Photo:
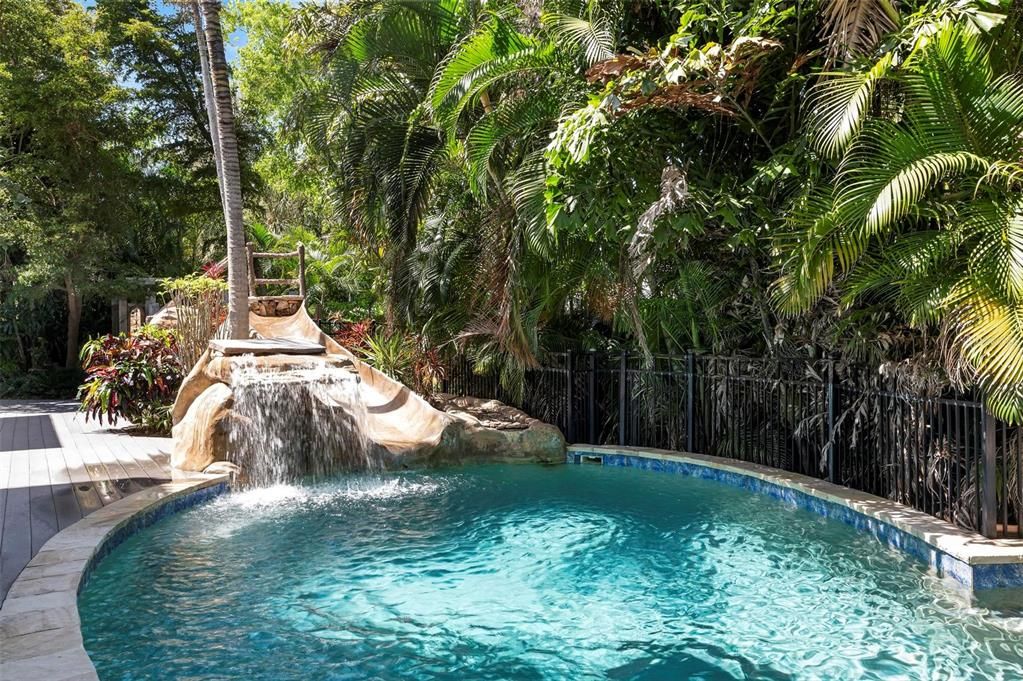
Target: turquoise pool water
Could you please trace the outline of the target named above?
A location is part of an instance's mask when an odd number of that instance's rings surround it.
[[[161,521],[126,541],[101,562],[79,598],[84,639],[102,679],[234,679],[278,681],[296,679],[1023,679],[1023,618],[969,605],[962,593],[929,575],[922,565],[843,525],[716,482],[634,470],[580,466],[496,466],[349,478],[330,484],[235,493]]]

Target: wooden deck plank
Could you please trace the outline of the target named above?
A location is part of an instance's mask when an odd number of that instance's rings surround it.
[[[83,517],[103,506],[103,502],[80,452],[77,440],[71,437],[67,427],[65,414],[53,414],[51,417],[58,440],[63,444],[59,451],[62,455],[72,491],[77,501],[80,513]]]
[[[4,598],[17,576],[33,555],[31,543],[31,528],[29,510],[29,491],[27,487],[8,489],[6,501],[6,510],[2,532],[4,536],[3,549],[0,553],[0,599]]]
[[[28,427],[28,421],[31,417],[21,416],[11,417],[14,421],[13,426],[13,437],[10,446],[12,451],[23,451],[28,449],[29,440]]]
[[[54,501],[51,487],[47,485],[42,487],[30,487],[29,492],[31,547],[33,555],[39,551],[48,539],[52,537],[59,529],[56,507]]]
[[[110,442],[111,446],[120,446],[123,456],[130,457],[146,474],[149,478],[155,481],[163,481],[168,479],[168,469],[159,465],[149,456],[149,452],[158,453],[163,448],[170,448],[170,439],[133,436],[131,437],[117,436],[115,440]]]
[[[0,453],[8,452],[13,450],[14,425],[16,421],[11,417],[0,417]]]
[[[13,457],[2,449],[0,449],[0,555],[3,555],[3,531],[4,517],[7,513],[7,490],[9,486],[10,478],[10,462]],[[3,419],[0,419],[0,439],[4,438],[3,429]],[[0,592],[0,600],[4,595]]]
[[[43,437],[42,416],[30,416],[28,420],[28,437],[30,444],[30,486],[50,486],[50,479],[49,463],[46,453],[46,448],[42,446]]]
[[[70,474],[63,454],[59,448],[55,447],[48,447],[42,451],[48,469],[51,485],[64,484],[71,484]]]
[[[40,447],[48,449],[60,447],[60,442],[54,427],[51,415],[42,413],[39,417],[39,426],[41,430],[39,439]]]
[[[0,597],[4,597],[17,576],[33,555],[31,539],[31,524],[29,508],[29,451],[23,451],[6,453],[11,459],[11,467],[3,528],[3,549],[0,553]]]
[[[93,480],[82,456],[78,441],[70,435],[66,421],[67,415],[63,414],[53,414],[52,418],[56,433],[62,444],[61,449],[70,478],[70,482],[74,485],[91,484]]]
[[[3,531],[8,493],[8,489],[5,487],[0,490],[0,555],[3,555]],[[0,466],[5,466],[7,462],[3,460],[0,460]],[[0,601],[1,603],[4,595],[0,594]]]
[[[135,460],[133,456],[125,452],[119,441],[124,435],[112,434],[103,429],[97,428],[91,430],[85,429],[86,436],[96,447],[101,458],[108,466],[112,461],[120,465],[128,478],[149,478],[145,471]]]
[[[0,413],[0,603],[4,599],[10,586],[35,552],[54,534],[107,503],[171,477],[167,457],[170,440],[133,436],[83,421],[70,404],[36,402],[14,403],[7,401]]]
[[[127,474],[117,462],[107,462],[101,458],[90,436],[83,428],[82,417],[78,415],[65,418],[66,425],[79,447],[79,451],[85,463],[103,504],[108,504],[124,496],[115,481],[127,477]]]
[[[59,530],[56,506],[52,492],[50,472],[45,449],[42,445],[44,437],[43,416],[32,416],[29,423],[30,461],[30,495],[31,541],[33,554],[39,551],[44,543]]]
[[[73,485],[73,490],[78,502],[79,508],[83,517],[103,507],[104,504],[101,496],[94,483]]]
[[[13,423],[5,418],[0,418],[0,555],[3,550],[3,530],[8,488],[10,477],[12,457],[9,453],[9,449],[4,447],[5,443],[9,444],[13,437]]]
[[[6,589],[3,585],[3,572],[4,538],[5,534],[4,530],[11,475],[13,456],[10,452],[13,450],[14,420],[9,418],[0,418],[0,481],[4,490],[0,494],[0,602],[5,597]]]
[[[162,457],[169,461],[169,454],[173,441],[169,438],[161,438],[149,436],[144,439],[134,451],[135,457],[154,480],[166,480],[169,476],[169,466],[159,464],[156,459]],[[123,446],[128,447],[130,443],[124,442]]]
[[[81,519],[84,515],[81,508],[73,487],[69,484],[58,484],[51,487],[51,491],[53,502],[56,512],[58,530],[62,530]]]
[[[44,450],[50,477],[50,486],[59,529],[64,529],[83,517],[83,513],[72,485],[71,478],[63,452],[59,447],[49,447]],[[50,445],[59,444],[49,415],[41,417],[51,426],[48,434],[44,424],[44,438]]]

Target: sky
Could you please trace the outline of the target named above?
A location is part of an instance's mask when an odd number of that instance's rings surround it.
[[[246,44],[247,38],[243,30],[237,30],[228,36],[225,46],[226,57],[229,62],[233,61],[237,58],[238,49]],[[155,0],[155,5],[158,12],[165,15],[169,15],[181,11],[182,8],[164,0]],[[78,0],[83,6],[90,9],[95,6],[96,0]]]

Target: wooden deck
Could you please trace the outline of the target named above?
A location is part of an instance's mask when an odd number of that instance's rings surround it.
[[[27,563],[50,537],[87,515],[107,504],[159,482],[170,480],[169,455],[170,439],[133,436],[117,428],[101,426],[94,421],[86,423],[75,402],[0,400],[0,604],[4,600],[11,585]]]

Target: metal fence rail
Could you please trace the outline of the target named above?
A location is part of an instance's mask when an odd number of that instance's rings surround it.
[[[948,393],[936,397],[910,393],[876,371],[831,362],[699,355],[660,355],[648,366],[640,355],[593,353],[551,353],[539,368],[527,371],[520,399],[504,388],[495,372],[478,372],[469,360],[459,356],[448,365],[442,388],[443,392],[502,400],[561,428],[569,442],[653,447],[707,454],[758,463],[830,481],[896,501],[990,537],[1022,537],[1023,487],[1023,429],[996,421],[973,396]]]

